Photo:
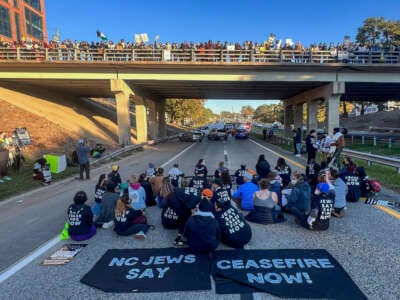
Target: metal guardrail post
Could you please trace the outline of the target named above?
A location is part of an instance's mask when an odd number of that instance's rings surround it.
[[[74,48],[74,61],[76,61],[78,57],[78,49],[76,48]]]
[[[16,53],[16,59],[19,60],[21,59],[20,52],[20,48],[19,47],[15,50],[17,50]]]
[[[195,53],[194,49],[191,49],[191,61],[194,62],[195,60]]]
[[[362,138],[362,143],[364,146],[364,141],[365,137],[364,136],[360,137]]]
[[[376,136],[374,136],[373,139],[373,145],[376,146]]]
[[[389,138],[388,141],[388,148],[391,149],[392,147],[392,138]]]
[[[132,49],[132,54],[131,52],[132,58],[131,56],[131,61],[135,61],[135,51],[136,50]]]
[[[48,48],[46,48],[45,51],[45,61],[49,61],[49,57]]]

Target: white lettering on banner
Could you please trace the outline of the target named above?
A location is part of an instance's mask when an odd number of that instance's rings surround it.
[[[255,283],[262,284],[266,283],[277,284],[281,284],[283,280],[285,282],[288,284],[295,284],[293,283],[301,284],[305,283],[312,284],[312,280],[310,278],[309,274],[305,272],[296,272],[295,274],[277,273],[257,273],[255,274],[251,273],[247,273],[247,279],[249,283]]]
[[[218,269],[224,270],[233,269],[270,269],[274,268],[279,269],[290,269],[294,267],[297,267],[302,269],[307,268],[315,268],[319,269],[321,268],[325,269],[334,267],[328,258],[310,259],[311,258],[300,259],[286,258],[288,259],[277,258],[272,259],[263,259],[255,260],[251,259],[245,260],[240,259],[226,260],[221,260],[217,261],[216,265]]]
[[[167,267],[165,268],[157,268],[153,269],[151,268],[147,268],[143,271],[137,268],[131,269],[128,271],[128,275],[126,275],[126,278],[130,280],[138,278],[139,279],[147,278],[151,279],[155,278],[160,279],[164,278],[165,273],[171,268]]]
[[[146,260],[140,261],[139,257],[113,257],[110,262],[108,266],[113,267],[131,266],[139,264],[147,266],[152,264],[157,265],[176,264],[185,263],[190,264],[196,262],[196,256],[193,254],[188,254],[186,255],[182,254],[176,257],[172,256],[149,256]]]

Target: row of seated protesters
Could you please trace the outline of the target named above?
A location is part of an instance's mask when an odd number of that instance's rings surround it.
[[[145,239],[147,231],[155,226],[148,225],[145,213],[146,207],[158,204],[161,209],[161,221],[164,228],[178,230],[174,244],[178,247],[187,243],[193,252],[209,252],[217,247],[219,241],[235,248],[241,248],[251,240],[251,228],[246,221],[264,224],[279,223],[285,220],[283,212],[288,212],[294,215],[297,223],[310,230],[325,230],[329,228],[330,216],[343,217],[346,201],[355,201],[352,185],[345,182],[357,181],[350,176],[355,176],[353,163],[346,158],[346,167],[340,171],[331,168],[318,171],[314,186],[310,174],[305,175],[297,171],[292,173],[284,158],[279,158],[274,171],[264,172],[270,166],[261,154],[256,167],[257,173],[247,168],[244,162],[235,173],[238,188],[233,192],[228,170],[221,163],[217,168],[214,179],[210,184],[207,179],[207,169],[204,159],[199,160],[194,172],[195,176],[190,180],[188,186],[178,184],[173,178],[183,177],[183,173],[179,170],[178,165],[174,165],[174,176],[165,176],[162,168],[157,169],[150,163],[147,172],[138,176],[133,174],[129,181],[122,183],[118,165],[113,165],[110,174],[100,176],[95,193],[95,205],[91,208],[86,205],[87,197],[82,190],[75,195],[74,202],[68,209],[69,231],[71,238],[76,240],[87,239],[94,235],[97,227],[108,228],[113,226],[116,233],[122,235],[132,235],[140,239]],[[120,187],[121,193],[115,192],[116,187]],[[311,169],[317,171],[316,167]]]

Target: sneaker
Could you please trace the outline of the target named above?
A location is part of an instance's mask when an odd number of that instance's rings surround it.
[[[145,240],[147,238],[144,232],[142,231],[140,231],[134,235],[135,238],[141,240]]]
[[[114,227],[114,221],[112,220],[113,221],[105,222],[102,226],[103,229],[108,229],[112,227],[113,225]]]
[[[296,154],[296,157],[301,157],[301,155],[300,154]]]

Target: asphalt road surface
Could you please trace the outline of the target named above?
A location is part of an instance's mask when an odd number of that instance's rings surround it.
[[[360,203],[348,203],[345,219],[332,218],[329,230],[325,232],[310,232],[296,225],[292,216],[287,216],[287,221],[281,224],[267,225],[251,224],[254,236],[248,245],[247,249],[326,249],[335,257],[367,297],[373,299],[400,299],[400,220],[374,207]],[[49,249],[0,284],[0,299],[139,299],[146,297],[153,299],[239,299],[241,295],[216,295],[214,290],[201,292],[183,292],[132,294],[108,294],[80,283],[80,278],[89,271],[106,250],[113,248],[162,248],[171,246],[177,231],[163,229],[160,220],[160,208],[152,207],[146,210],[150,223],[156,225],[156,230],[149,232],[147,241],[138,241],[131,237],[119,237],[111,230],[100,229],[94,237],[86,242],[88,246],[71,262],[64,266],[43,267],[39,265],[44,258],[58,249],[65,242],[54,240]],[[108,172],[112,163],[92,171],[92,180],[82,182],[70,179],[55,184],[11,199],[0,204],[0,269],[10,271],[9,267],[60,233],[66,218],[66,210],[77,190],[85,190],[92,200],[97,177],[103,172]],[[296,158],[291,153],[273,148],[274,152],[250,140],[235,140],[231,138],[227,141],[206,141],[193,144],[174,141],[147,147],[143,152],[139,152],[118,162],[123,180],[127,179],[131,173],[139,173],[145,171],[149,162],[165,167],[166,173],[177,161],[186,175],[192,175],[195,163],[203,157],[211,175],[219,162],[224,161],[232,173],[244,162],[253,169],[259,155],[264,154],[273,167],[279,154],[288,158],[293,170],[305,163],[304,158]],[[255,299],[275,299],[272,295],[258,293],[253,295]],[[174,156],[186,149],[178,158]],[[218,249],[228,249],[222,245]]]

